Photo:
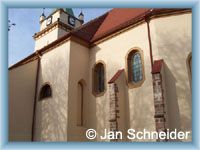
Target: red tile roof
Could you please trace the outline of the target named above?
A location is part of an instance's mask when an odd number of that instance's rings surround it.
[[[152,74],[160,73],[161,71],[162,66],[164,61],[162,59],[160,60],[155,60],[152,68]]]
[[[110,80],[108,83],[110,84],[115,82],[124,70],[125,69],[120,69],[122,70],[118,70],[115,74]]]
[[[141,8],[116,8],[109,11],[107,16],[101,25],[98,29],[94,36],[93,35],[92,41],[95,41],[103,36],[108,35],[116,30],[121,29],[123,25],[128,24],[131,20],[135,19],[140,16],[146,13],[149,9]]]
[[[108,35],[124,27],[124,26],[129,24],[131,20],[139,18],[140,16],[145,14],[146,12],[150,10],[151,9],[139,8],[115,8],[101,16],[87,23],[79,28],[76,29],[72,31],[73,35],[74,35],[88,42],[93,42],[99,39],[104,36]]]
[[[83,25],[78,28],[77,28],[71,32],[74,35],[88,42],[90,42],[93,37],[98,29],[104,21],[106,17],[108,14],[109,13],[105,13],[105,14],[87,23]]]
[[[146,17],[150,17],[151,15],[172,13],[171,12],[191,11],[191,9],[165,9],[161,8],[157,9],[145,8],[115,8],[101,16],[87,23],[79,28],[72,31],[73,34],[82,39],[90,43],[92,43],[115,32],[122,29],[127,27],[142,20],[146,19]]]

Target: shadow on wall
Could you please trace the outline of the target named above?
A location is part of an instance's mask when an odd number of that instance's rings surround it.
[[[90,107],[89,120],[90,124],[90,128],[94,128],[97,132],[99,136],[100,135],[103,135],[105,129],[109,130],[109,98],[108,87],[107,80],[108,82],[108,77],[106,71],[105,72],[105,92],[100,96],[94,96],[93,93],[93,72],[93,68],[96,62],[103,59],[97,59],[96,57],[96,53],[101,50],[97,45],[95,48],[95,50],[91,51],[89,61],[90,66],[89,67],[89,86],[88,84],[89,90],[89,97],[90,101],[89,103]],[[98,136],[97,135],[96,141],[101,141],[100,137]],[[106,67],[105,70],[109,69],[107,67],[109,66],[104,66]],[[106,63],[105,61],[104,63]]]
[[[192,108],[191,93],[190,84],[188,74],[187,66],[186,62],[188,54],[192,51],[190,30],[182,30],[178,28],[174,27],[173,29],[160,30],[156,31],[158,32],[157,37],[157,43],[159,51],[158,50],[159,55],[167,64],[166,68],[165,66],[165,71],[169,79],[167,81],[171,82],[170,81],[170,77],[173,79],[175,83],[171,83],[174,88],[175,90],[176,88],[176,93],[174,93],[177,99],[176,98],[177,108],[179,105],[181,123],[180,126],[183,131],[187,131],[192,129],[192,119],[191,112]],[[173,92],[170,88],[171,87],[168,87],[168,91]],[[177,30],[179,31],[174,31]],[[176,78],[176,83],[175,81]],[[173,107],[175,106],[170,106]]]
[[[125,72],[123,71],[116,81],[117,86],[118,90],[117,95],[117,102],[119,106],[118,105],[117,110],[119,110],[119,118],[117,119],[118,125],[118,130],[122,132],[123,138],[122,142],[123,141],[128,141],[127,136],[127,130],[130,129],[130,117],[129,102],[128,87],[126,83],[126,81]]]
[[[38,91],[38,95],[42,86],[45,82],[49,82],[52,88],[52,97],[41,100],[39,100],[39,96],[38,96],[37,101],[36,113],[35,136],[35,140],[38,141],[65,141],[67,138],[67,133],[66,129],[67,125],[67,93],[68,89],[67,84],[68,83],[64,84],[66,80],[67,83],[66,74],[63,69],[58,69],[56,73],[55,72],[55,68],[66,68],[65,64],[60,61],[52,61],[52,59],[48,59],[48,65],[40,66],[39,78]]]
[[[167,107],[168,123],[168,128],[171,130],[177,129],[179,132],[180,128],[180,115],[178,102],[176,88],[176,81],[173,75],[165,63],[164,64],[164,71],[165,89],[165,99]]]
[[[87,100],[84,102],[88,102],[87,103],[85,108],[87,109],[86,111],[87,113],[86,118],[86,122],[87,122],[84,127],[85,127],[86,131],[88,129],[95,129],[98,133],[98,127],[101,126],[101,128],[105,128],[105,126],[103,126],[104,122],[103,119],[105,118],[105,114],[103,114],[104,110],[105,109],[99,106],[98,104],[102,102],[104,100],[99,99],[92,94],[93,87],[92,84],[93,84],[92,77],[92,71],[93,65],[94,65],[96,61],[96,57],[91,57],[91,55],[89,55],[88,77],[88,81],[86,81],[87,83],[85,89],[87,94]],[[95,141],[98,139],[93,139],[95,140],[89,140],[90,141]],[[85,140],[88,140],[85,136]]]

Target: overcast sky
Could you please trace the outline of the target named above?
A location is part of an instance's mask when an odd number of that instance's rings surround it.
[[[16,63],[29,55],[33,53],[35,44],[33,39],[32,37],[35,33],[39,31],[39,17],[42,13],[42,7],[41,9],[37,8],[37,9],[30,8],[26,9],[22,8],[17,8],[15,9],[13,8],[8,10],[8,18],[11,22],[16,24],[16,26],[12,26],[8,34],[9,34],[8,44],[9,50],[9,66],[10,66]],[[87,8],[82,9],[85,17],[85,22],[86,22],[99,16],[110,10],[109,8],[100,9],[100,8]],[[76,17],[78,16],[81,10],[81,9],[77,8],[73,8],[74,13]],[[48,16],[52,10],[53,9],[45,9],[45,15]]]

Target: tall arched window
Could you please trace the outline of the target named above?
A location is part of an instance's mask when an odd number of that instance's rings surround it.
[[[143,76],[142,73],[143,75],[142,70],[142,62],[141,57],[139,52],[137,52],[133,54],[131,59],[132,67],[131,65],[132,69],[131,67],[132,71],[131,69],[132,75],[132,81],[136,83],[142,80]]]
[[[51,97],[52,96],[52,92],[51,88],[49,84],[45,84],[41,89],[40,94],[40,100],[44,99],[45,98]]]
[[[192,53],[190,53],[187,58],[186,64],[187,62],[188,73],[190,81],[190,86],[192,82]]]
[[[83,105],[84,101],[84,88],[83,83],[79,82],[78,83],[78,92],[77,97],[78,95],[77,106],[77,125],[79,126],[83,126],[83,111],[84,107],[83,109],[84,103]]]
[[[189,65],[189,68],[191,76],[192,78],[192,55],[189,59],[189,63],[188,61]]]
[[[103,92],[104,92],[105,88],[105,73],[104,64],[100,62],[96,64],[93,69],[93,91],[95,95],[99,94]]]
[[[142,52],[140,50],[134,49],[135,50],[131,50],[128,54],[127,62],[128,82],[130,86],[131,87],[136,87],[142,84],[144,80],[144,70],[143,63],[144,65],[143,61]]]

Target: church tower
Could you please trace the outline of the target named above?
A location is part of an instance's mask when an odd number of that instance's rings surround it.
[[[50,15],[46,17],[43,12],[41,16],[40,17],[40,31],[34,34],[33,39],[34,37],[35,43],[35,51],[40,49],[56,40],[61,37],[75,28],[76,28],[83,24],[83,18],[79,16],[79,18],[77,18],[75,17],[72,9],[70,8],[56,8],[58,9],[53,9],[53,10]]]

